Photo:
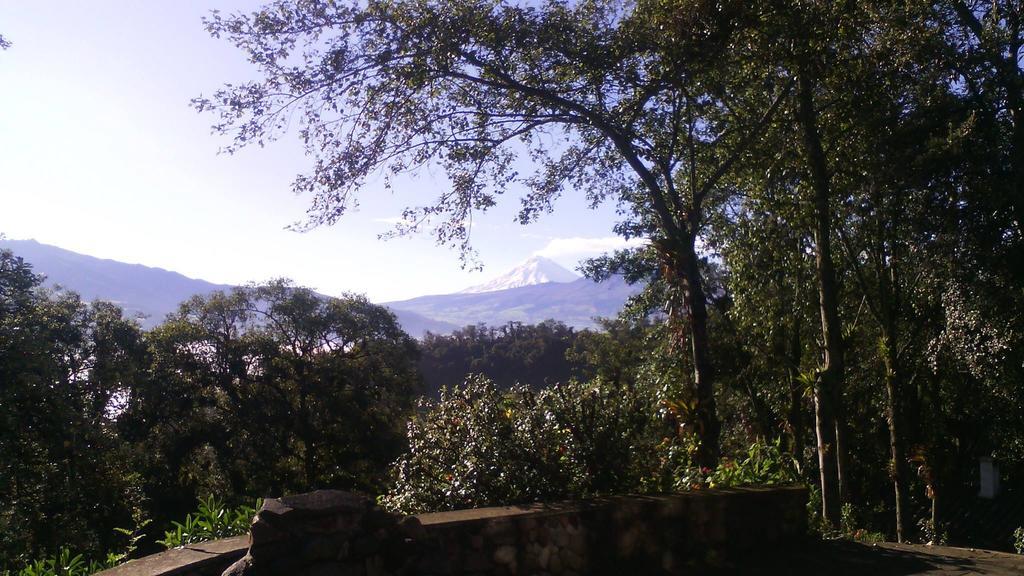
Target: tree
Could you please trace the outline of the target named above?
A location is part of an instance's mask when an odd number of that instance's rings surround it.
[[[395,175],[435,164],[446,172],[451,188],[421,207],[409,207],[395,233],[419,230],[432,217],[442,217],[432,230],[439,242],[459,246],[467,255],[473,213],[490,208],[513,183],[526,185],[519,220],[530,222],[570,186],[596,204],[610,197],[631,206],[635,217],[619,229],[626,235],[647,235],[658,249],[664,274],[675,291],[672,315],[678,317],[692,357],[696,426],[703,439],[699,460],[713,468],[718,456],[718,430],[708,338],[706,304],[695,244],[703,226],[704,202],[771,120],[789,86],[775,83],[771,68],[746,67],[747,81],[769,94],[769,104],[733,101],[717,71],[743,63],[742,47],[758,40],[743,2],[728,2],[720,7],[701,1],[631,4],[610,0],[571,3],[555,0],[534,8],[501,2],[462,0],[438,3],[411,0],[342,6],[327,2],[280,1],[250,15],[214,16],[206,22],[211,34],[227,36],[260,67],[264,79],[225,89],[195,101],[197,108],[221,114],[215,130],[235,137],[228,150],[277,138],[297,111],[302,139],[315,160],[311,172],[295,179],[294,190],[313,195],[308,225],[332,224],[354,204],[356,192],[371,174]],[[538,169],[524,178],[515,171],[513,160],[525,148]]]
[[[119,398],[125,395],[135,372],[142,367],[142,336],[137,324],[122,317],[120,309],[106,303],[84,304],[75,293],[51,292],[40,287],[43,278],[32,273],[30,265],[6,250],[0,250],[0,381],[4,386],[0,399],[0,490],[5,504],[0,514],[0,571],[38,553],[56,551],[60,545],[82,550],[106,550],[117,544],[114,528],[129,526],[140,519],[141,495],[128,448],[117,435],[114,425]]]
[[[509,389],[518,383],[537,390],[558,382],[567,382],[570,376],[570,367],[566,361],[566,354],[579,335],[561,322],[549,320],[535,325],[526,325],[513,321],[499,327],[488,327],[484,325],[469,326],[445,335],[427,333],[419,345],[421,353],[419,367],[424,379],[425,392],[433,396],[444,386],[450,386],[463,381],[470,374],[480,374],[488,378],[500,389]]]
[[[937,0],[932,3],[936,28],[948,38],[950,45],[956,47],[956,55],[948,61],[955,71],[964,96],[974,104],[976,110],[1001,131],[1003,143],[993,164],[997,172],[1006,176],[1005,185],[1000,192],[1002,209],[1010,211],[1016,223],[1016,234],[1021,235],[1024,224],[1024,69],[1021,64],[1024,53],[1024,6],[1013,0],[982,1],[978,0]]]
[[[147,464],[148,490],[162,519],[169,518],[204,494],[259,496],[331,487],[379,491],[387,466],[403,449],[403,425],[419,387],[414,342],[400,329],[392,313],[357,296],[327,298],[282,281],[193,298],[148,335],[152,361],[151,375],[134,389],[121,425],[123,435],[151,455]]]
[[[818,313],[812,240],[805,212],[795,189],[797,183],[783,171],[754,165],[738,174],[737,183],[746,193],[716,207],[709,242],[722,258],[731,305],[723,315],[740,349],[746,352],[750,360],[742,376],[752,399],[761,396],[768,407],[783,418],[775,431],[762,424],[761,433],[769,439],[781,431],[786,433],[788,451],[803,471],[805,467],[804,449],[811,426],[807,414],[808,373],[813,371],[815,329],[810,320]]]

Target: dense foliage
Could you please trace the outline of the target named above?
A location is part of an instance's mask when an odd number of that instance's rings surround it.
[[[592,260],[584,268],[595,279],[619,273],[647,288],[600,331],[574,332],[558,324],[470,328],[425,340],[421,366],[440,398],[413,409],[419,381],[416,348],[387,312],[356,296],[329,300],[282,282],[194,298],[152,332],[143,333],[108,303],[85,304],[71,293],[44,290],[28,265],[6,252],[0,260],[0,570],[47,551],[118,549],[118,528],[181,518],[200,494],[223,494],[230,500],[329,486],[385,492],[388,463],[398,458],[385,502],[398,509],[419,510],[613,492],[800,479],[814,486],[812,509],[824,530],[881,532],[893,538],[972,543],[992,528],[995,546],[1008,547],[1019,516],[955,526],[978,501],[977,458],[989,455],[1000,464],[1004,493],[990,508],[994,514],[1024,503],[1024,69],[1024,5],[1012,0],[832,1],[550,0],[528,5],[500,0],[376,0],[350,3],[280,0],[251,14],[214,15],[207,26],[245,51],[262,76],[195,102],[219,114],[218,131],[234,136],[231,147],[265,143],[297,124],[314,162],[294,186],[311,197],[310,224],[332,223],[348,211],[366,178],[439,167],[451,184],[432,198],[411,200],[398,234],[430,225],[438,240],[470,252],[471,217],[520,189],[525,223],[552,209],[561,193],[616,203],[623,217],[615,232],[649,241],[642,247]]]
[[[596,260],[588,269],[597,278],[617,271],[650,283],[636,310],[665,314],[662,350],[678,396],[672,407],[695,442],[697,462],[709,469],[751,437],[782,438],[808,478],[815,478],[823,523],[838,527],[844,503],[870,501],[890,510],[883,528],[900,539],[914,538],[918,517],[937,535],[946,506],[954,507],[974,493],[976,459],[983,454],[1000,458],[1008,478],[1020,478],[1024,403],[1020,310],[1024,299],[1024,6],[1015,0],[930,0],[921,2],[553,0],[528,5],[500,0],[394,0],[351,3],[279,0],[251,14],[214,15],[207,27],[244,50],[259,70],[259,78],[195,100],[198,108],[219,114],[216,131],[233,136],[231,149],[276,138],[295,116],[314,163],[294,188],[311,196],[310,224],[333,223],[349,209],[367,176],[439,167],[451,185],[434,196],[412,200],[399,234],[433,222],[438,241],[467,248],[472,213],[486,210],[521,184],[521,221],[530,222],[568,192],[619,204],[618,234],[649,239],[646,247]],[[524,149],[534,161],[526,171],[513,162]]]
[[[359,297],[328,299],[281,281],[192,299],[147,336],[150,361],[146,378],[137,382],[118,421],[125,439],[145,449],[138,463],[159,521],[174,519],[202,494],[259,496],[301,491],[315,486],[377,490],[385,468],[402,449],[402,425],[418,389],[414,342],[401,330],[390,312]]]
[[[198,508],[195,513],[190,513],[181,521],[172,521],[172,529],[165,531],[163,540],[157,542],[169,549],[196,543],[248,533],[255,515],[262,504],[258,498],[255,506],[242,505],[235,508],[227,508],[223,502],[212,495],[200,499]]]
[[[395,486],[383,500],[386,506],[409,513],[565,498],[575,496],[637,491],[646,481],[656,477],[654,449],[666,431],[656,417],[655,399],[641,390],[617,386],[600,381],[581,383],[574,380],[535,392],[521,386],[503,392],[485,377],[477,376],[454,388],[442,388],[440,401],[424,401],[424,411],[408,424],[409,451],[395,464]]]
[[[66,547],[77,550],[111,550],[119,543],[114,528],[133,525],[144,500],[140,476],[132,464],[131,449],[117,434],[115,412],[134,376],[138,359],[146,354],[142,336],[135,324],[122,318],[116,307],[106,303],[85,304],[72,294],[44,290],[29,265],[9,252],[0,251],[0,383],[0,489],[3,505],[0,509],[0,569],[24,555]]]
[[[395,463],[393,488],[380,501],[389,508],[409,513],[627,493],[665,492],[709,485],[715,487],[789,484],[801,481],[792,457],[785,453],[778,439],[774,443],[755,442],[735,458],[727,458],[714,470],[701,469],[694,461],[695,446],[680,428],[670,403],[651,387],[605,381],[600,378],[587,382],[572,380],[535,392],[522,386],[503,391],[485,377],[473,376],[460,386],[442,388],[440,400],[424,400],[421,412],[408,425],[409,451]]]
[[[427,333],[420,343],[421,355],[419,365],[424,381],[424,390],[435,398],[442,387],[461,382],[467,374],[480,374],[485,376],[501,389],[508,389],[520,383],[536,390],[555,383],[568,381],[573,374],[565,356],[580,335],[562,322],[548,321],[533,326],[515,322],[496,327],[473,325],[445,334]]]
[[[229,514],[221,501],[203,502],[210,514],[185,515],[202,494],[223,494],[233,504],[268,495],[330,487],[382,491],[387,467],[404,448],[403,426],[418,391],[415,344],[398,326],[392,313],[359,297],[325,298],[282,281],[192,298],[155,330],[145,333],[110,303],[85,304],[74,293],[44,289],[29,265],[8,251],[0,251],[0,495],[0,569],[19,569],[33,558],[51,556],[38,562],[70,562],[84,570],[95,563],[108,564],[107,550],[119,550],[144,526],[164,526],[186,517],[164,540],[172,542],[222,534],[246,523],[247,511]],[[139,543],[140,550],[152,550],[157,533],[149,529]]]

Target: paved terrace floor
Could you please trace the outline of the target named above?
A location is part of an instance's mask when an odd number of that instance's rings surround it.
[[[761,563],[743,569],[742,574],[759,574],[844,576],[974,575],[999,576],[1024,576],[1024,556],[1007,553],[959,548],[883,543],[875,545],[844,541],[826,541],[810,544],[785,558],[774,559],[769,563]]]

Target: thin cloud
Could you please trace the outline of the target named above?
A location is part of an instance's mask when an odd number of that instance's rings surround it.
[[[392,225],[396,225],[404,221],[403,217],[397,216],[395,217],[389,217],[373,218],[372,221],[385,224]]]
[[[590,238],[580,237],[554,238],[549,241],[547,245],[532,254],[549,258],[576,256],[595,255],[620,249],[641,247],[647,244],[647,239],[635,238],[627,240],[616,236]]]

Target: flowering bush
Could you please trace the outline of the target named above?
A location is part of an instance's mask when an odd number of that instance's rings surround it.
[[[557,499],[613,492],[641,491],[657,470],[656,446],[662,436],[653,400],[635,389],[608,384],[598,379],[588,383],[572,381],[535,393],[520,387],[502,393],[485,377],[473,376],[460,387],[442,389],[440,401],[422,403],[420,414],[408,424],[409,451],[393,465],[394,488],[380,500],[383,506],[409,513]]]

